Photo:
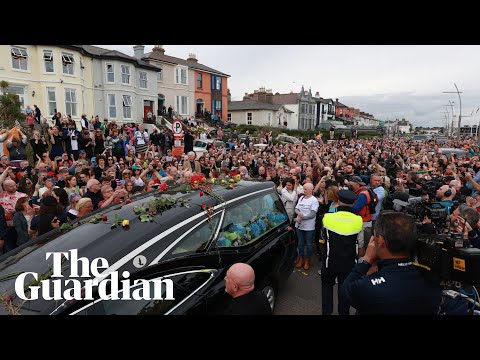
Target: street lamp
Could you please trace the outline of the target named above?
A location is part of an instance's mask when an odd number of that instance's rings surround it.
[[[455,117],[453,107],[454,109],[454,102],[453,102],[449,100],[449,104],[443,106],[451,106],[452,114],[452,123],[450,131],[451,132],[450,136],[453,136],[454,126],[454,119]],[[448,112],[448,107],[447,110]]]
[[[458,95],[459,99],[459,104],[460,108],[459,112],[458,127],[458,136],[460,137],[461,119],[462,115],[461,114],[461,98],[460,94],[463,93],[459,91],[457,86],[454,82],[454,85],[457,91],[453,92],[442,92],[445,93],[456,93]]]

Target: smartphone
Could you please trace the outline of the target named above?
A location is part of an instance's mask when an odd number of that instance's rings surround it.
[[[31,198],[28,202],[28,205],[31,207],[33,207],[33,201]]]

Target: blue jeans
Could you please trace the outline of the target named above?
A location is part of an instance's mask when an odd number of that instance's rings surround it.
[[[312,256],[313,248],[313,242],[315,231],[315,230],[306,231],[304,230],[300,230],[296,227],[296,231],[298,239],[298,256],[300,257],[304,257],[309,258]]]

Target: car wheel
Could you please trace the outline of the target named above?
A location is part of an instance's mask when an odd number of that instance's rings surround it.
[[[262,291],[265,295],[266,296],[272,310],[273,313],[275,305],[276,299],[276,292],[272,285],[265,285],[262,290]]]

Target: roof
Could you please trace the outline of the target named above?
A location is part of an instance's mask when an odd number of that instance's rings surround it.
[[[146,54],[142,59],[153,60],[157,60],[159,61],[177,65],[183,65],[195,69],[199,70],[228,77],[230,77],[230,75],[221,72],[212,68],[206,66],[197,62],[189,61],[179,58],[166,55],[160,51],[153,51]]]
[[[277,94],[273,95],[272,100],[273,104],[296,104],[298,103],[299,93],[291,93],[287,94]]]
[[[337,107],[349,107],[344,104],[338,101],[334,101],[334,105]]]
[[[88,45],[71,45],[70,48],[74,48],[79,51],[83,51],[83,52],[96,58],[101,58],[127,61],[134,64],[139,67],[155,71],[159,71],[159,68],[153,65],[141,60],[123,53],[116,50],[104,49],[96,46]]]
[[[229,102],[228,105],[228,111],[252,110],[272,110],[277,111],[283,106],[280,104],[272,104],[258,101],[254,100],[244,100],[242,101],[237,101]]]

